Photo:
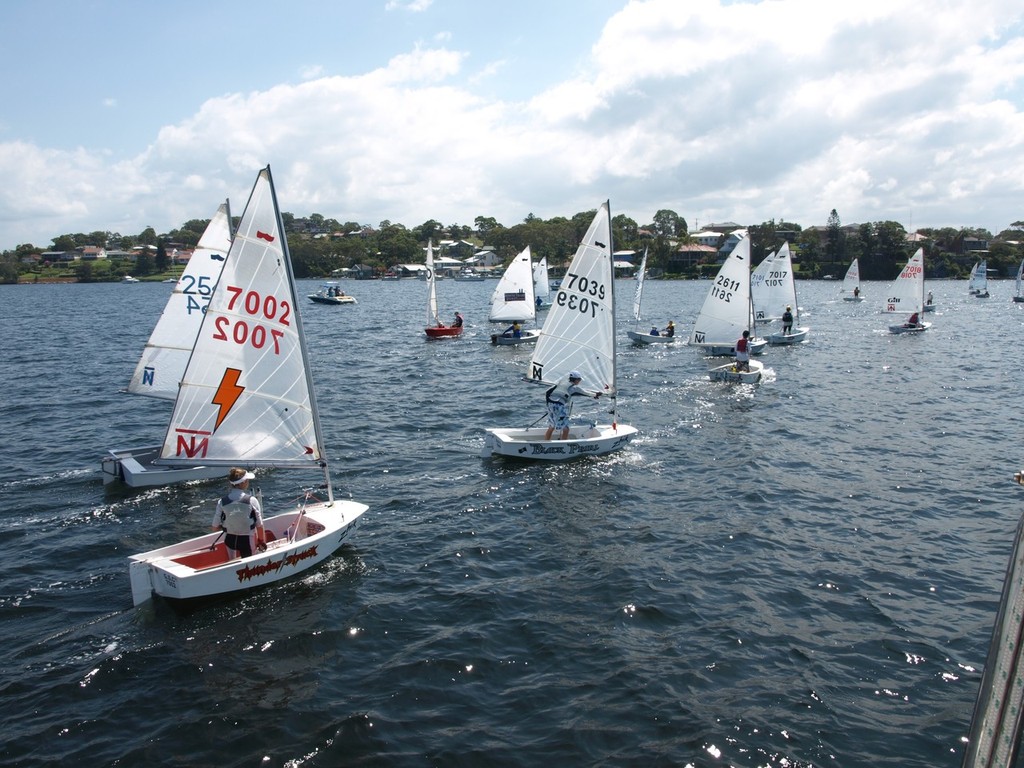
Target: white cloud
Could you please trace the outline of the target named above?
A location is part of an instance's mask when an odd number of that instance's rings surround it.
[[[671,208],[693,222],[714,219],[753,223],[780,217],[806,225],[821,224],[835,207],[845,223],[892,219],[916,226],[973,225],[998,230],[1019,219],[1024,179],[1024,123],[1019,96],[1024,75],[1024,41],[1018,38],[1023,10],[1008,0],[933,3],[926,14],[910,0],[867,0],[856,5],[797,0],[722,5],[715,0],[631,2],[608,21],[575,75],[521,103],[504,102],[476,91],[476,83],[516,77],[515,64],[440,45],[414,47],[364,75],[326,77],[312,69],[306,82],[209,99],[191,117],[164,127],[141,156],[119,160],[112,152],[55,152],[23,142],[0,144],[0,229],[13,244],[74,231],[164,229],[207,215],[228,194],[241,205],[258,168],[271,162],[284,210],[375,224],[386,218],[413,226],[433,217],[447,223],[468,223],[481,214],[512,225],[531,212],[539,216],[572,215],[611,197],[613,209],[645,223],[661,208]]]

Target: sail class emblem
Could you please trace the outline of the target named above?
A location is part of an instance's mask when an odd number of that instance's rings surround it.
[[[268,242],[274,243],[275,237],[270,234],[257,230],[256,234],[256,238],[264,240]]]
[[[214,428],[214,432],[220,426],[246,387],[238,385],[238,381],[242,373],[240,369],[226,368],[224,374],[211,402],[220,407]]]

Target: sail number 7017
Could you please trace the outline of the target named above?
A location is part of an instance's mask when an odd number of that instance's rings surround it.
[[[559,305],[595,317],[600,303],[592,299],[603,301],[606,295],[606,288],[604,284],[592,279],[570,272],[565,276],[554,301]]]
[[[271,324],[278,324],[286,327],[290,326],[291,304],[285,300],[279,300],[272,294],[264,296],[255,291],[229,285],[226,289],[229,297],[226,311],[242,313],[255,319],[253,323],[241,318],[234,318],[222,315],[215,319],[213,339],[231,342],[241,345],[250,345],[257,349],[261,349],[268,344],[272,344],[274,354],[280,354],[280,340],[284,335],[284,331],[264,324],[265,321]]]

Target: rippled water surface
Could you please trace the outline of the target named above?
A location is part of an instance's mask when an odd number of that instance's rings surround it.
[[[634,282],[619,280],[619,421],[639,427],[640,437],[620,454],[552,467],[479,458],[485,426],[525,426],[543,415],[543,391],[520,382],[530,350],[491,346],[486,304],[495,284],[444,281],[437,286],[444,313],[464,312],[469,328],[459,340],[424,339],[425,285],[417,281],[347,283],[357,306],[302,306],[336,488],[371,507],[360,531],[335,557],[305,577],[182,614],[162,604],[132,609],[125,557],[206,530],[219,482],[136,491],[104,489],[97,462],[107,448],[157,441],[167,424],[169,404],[120,394],[171,289],[165,284],[2,286],[4,342],[0,356],[0,495],[2,744],[0,761],[11,765],[426,766],[957,766],[960,762],[1022,497],[1010,477],[1022,462],[1017,414],[1019,377],[1003,364],[1024,320],[1009,283],[992,283],[987,301],[967,297],[965,282],[930,283],[940,307],[925,335],[891,336],[879,311],[886,285],[867,283],[864,305],[836,301],[838,282],[798,283],[810,343],[766,352],[767,377],[753,388],[707,381],[707,361],[683,343],[657,348],[632,347],[626,339]],[[685,340],[709,282],[647,282],[645,323],[675,320]],[[259,475],[266,508],[287,504],[317,478],[280,470]]]

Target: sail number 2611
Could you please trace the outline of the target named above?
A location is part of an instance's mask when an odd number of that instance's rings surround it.
[[[737,281],[720,275],[717,278],[711,292],[714,296],[726,302],[730,302],[732,294],[741,287]]]
[[[606,294],[606,289],[604,284],[589,278],[573,273],[566,273],[555,300],[558,305],[596,317],[598,305],[593,299],[604,301]]]
[[[259,350],[272,343],[274,354],[280,354],[280,341],[285,332],[271,326],[276,323],[286,327],[290,326],[291,304],[287,301],[279,300],[273,295],[263,296],[255,291],[229,285],[226,290],[229,296],[227,310],[250,316],[253,320],[223,316],[216,317],[213,337],[218,340],[231,341],[240,345],[250,345]]]

